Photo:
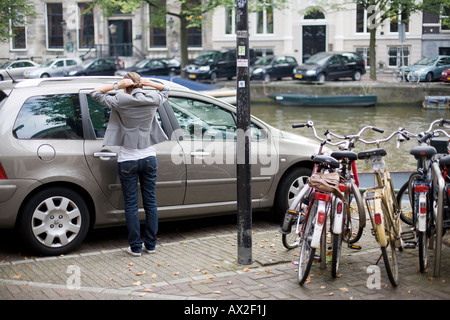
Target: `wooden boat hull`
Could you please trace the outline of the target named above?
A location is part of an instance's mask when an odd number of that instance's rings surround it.
[[[281,104],[286,105],[311,106],[340,106],[338,107],[355,106],[361,107],[368,106],[372,106],[376,105],[377,99],[377,95],[317,95],[295,94],[269,94],[268,97]]]
[[[446,109],[450,108],[450,96],[425,96],[423,103],[423,108],[428,109],[442,109],[442,108]]]

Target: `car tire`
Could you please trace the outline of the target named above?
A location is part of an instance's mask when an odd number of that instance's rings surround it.
[[[324,73],[321,73],[317,75],[317,82],[320,83],[324,83],[326,81],[326,77]]]
[[[274,205],[274,213],[277,218],[282,218],[289,207],[291,203],[307,182],[308,178],[311,176],[312,172],[311,168],[301,167],[295,167],[286,172],[279,182],[275,198]]]
[[[425,80],[427,82],[432,82],[433,80],[433,74],[430,72],[426,75]]]
[[[84,239],[88,231],[90,222],[88,208],[83,198],[74,190],[63,187],[52,187],[42,190],[33,195],[25,204],[18,222],[19,231],[25,244],[32,250],[44,255],[57,255],[64,254],[76,248]]]
[[[50,78],[50,75],[46,73],[45,73],[41,75],[40,78]]]
[[[361,72],[359,71],[355,71],[353,74],[352,79],[355,81],[360,81],[361,79]]]
[[[212,72],[210,77],[211,83],[215,84],[217,80],[217,74],[216,72]]]
[[[4,79],[2,75],[0,75],[0,81],[3,81]]]

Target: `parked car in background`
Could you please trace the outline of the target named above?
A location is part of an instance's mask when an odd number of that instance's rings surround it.
[[[58,58],[52,59],[47,61],[35,69],[28,71],[24,71],[24,78],[31,79],[37,78],[56,77],[64,76],[66,71],[70,68],[75,66],[81,64],[81,59],[77,58]]]
[[[118,69],[119,64],[117,63],[115,58],[99,58],[95,59],[84,60],[81,64],[68,68],[65,72],[64,76],[113,76]]]
[[[322,83],[328,80],[335,80],[349,77],[357,81],[361,80],[361,76],[366,72],[364,59],[357,52],[333,52],[321,52],[312,56],[301,65],[295,68],[293,72],[293,78],[302,81],[312,81]]]
[[[235,48],[230,50],[225,50],[221,51],[215,50],[207,50],[202,52],[193,62],[193,63],[186,66],[186,74],[189,79],[194,80],[209,80],[214,84],[218,78],[226,78],[230,81],[236,74],[236,52]]]
[[[446,69],[442,71],[440,80],[444,82],[450,82],[450,68],[449,68],[447,69]]]
[[[0,131],[3,135],[0,144],[0,228],[18,228],[18,234],[33,251],[47,255],[58,255],[72,250],[81,243],[91,227],[121,225],[125,223],[123,196],[117,170],[118,147],[102,145],[111,110],[92,99],[89,93],[100,84],[114,83],[118,78],[65,77],[59,78],[24,80],[13,87],[0,84]],[[158,108],[157,119],[170,140],[155,145],[158,159],[158,180],[156,189],[158,202],[158,215],[161,220],[190,218],[223,214],[235,214],[237,205],[236,182],[236,136],[239,132],[236,122],[236,108],[225,102],[170,82],[171,90],[168,100]],[[252,176],[252,196],[254,209],[272,209],[274,214],[282,216],[311,173],[312,169],[311,155],[317,151],[318,144],[310,139],[276,129],[252,116],[251,122]],[[139,198],[140,218],[144,218],[142,202]]]
[[[406,73],[412,72],[421,81],[425,81],[429,82],[441,79],[441,75],[442,71],[450,67],[450,56],[444,55],[437,55],[439,56],[423,57],[413,64],[405,68]]]
[[[298,65],[297,61],[294,57],[290,56],[280,55],[274,56],[273,54],[268,56],[258,58],[252,66],[250,66],[250,79],[253,80],[259,79],[268,82],[274,78],[280,80],[284,77],[292,78],[293,69]]]
[[[0,81],[11,79],[20,79],[24,77],[23,75],[25,71],[28,71],[39,66],[40,65],[31,60],[16,60],[14,61],[9,61],[0,66]]]
[[[118,76],[123,76],[129,72],[136,72],[143,76],[174,76],[180,74],[181,66],[180,62],[174,58],[155,58],[151,59],[145,59],[138,62],[131,67],[119,70],[114,73]]]

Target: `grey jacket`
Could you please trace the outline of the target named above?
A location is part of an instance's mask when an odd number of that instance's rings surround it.
[[[104,145],[113,146],[122,146],[128,149],[142,149],[162,142],[168,140],[168,138],[160,126],[156,118],[156,109],[168,98],[169,88],[165,87],[160,91],[152,91],[146,94],[141,88],[134,89],[130,95],[121,91],[114,95],[107,94],[100,91],[95,91],[91,93],[92,98],[102,104],[111,109],[111,114],[104,139]]]

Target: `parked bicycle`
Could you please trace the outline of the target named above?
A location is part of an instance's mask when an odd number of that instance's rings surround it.
[[[349,195],[351,186],[349,182],[344,181],[345,190],[342,194],[339,187],[342,179],[337,170],[340,166],[339,162],[332,157],[323,155],[323,147],[327,144],[336,146],[345,144],[345,141],[332,143],[328,136],[323,139],[318,137],[312,120],[306,123],[293,125],[294,128],[307,127],[312,129],[315,137],[321,141],[318,153],[312,157],[314,165],[313,173],[305,186],[294,200],[285,216],[285,220],[280,230],[283,234],[283,244],[288,248],[293,248],[300,245],[300,253],[298,265],[298,280],[300,285],[304,284],[310,272],[313,261],[320,259],[315,253],[318,248],[322,247],[325,239],[327,218],[330,218],[330,231],[332,235],[332,246],[333,250],[332,261],[332,276],[336,277],[338,273],[342,239],[349,218],[345,210]],[[292,225],[295,225],[295,243],[286,242],[287,236],[291,231]]]
[[[375,178],[375,182],[374,187],[369,188],[364,192],[363,197],[366,204],[366,208],[370,218],[372,226],[372,231],[381,249],[383,259],[389,280],[392,286],[396,287],[399,283],[398,274],[398,259],[396,247],[402,251],[401,230],[401,226],[400,219],[401,209],[397,202],[392,180],[386,166],[383,158],[387,153],[385,149],[380,148],[380,144],[388,141],[396,135],[399,142],[409,138],[403,133],[403,129],[399,129],[383,139],[372,141],[368,141],[360,138],[358,141],[368,144],[376,144],[377,148],[364,151],[358,152],[358,158],[368,160],[372,168]]]
[[[402,237],[405,241],[405,248],[416,248],[418,245],[419,253],[419,268],[421,273],[425,272],[428,264],[428,249],[430,240],[436,232],[437,202],[437,195],[436,186],[432,178],[432,163],[438,161],[443,171],[444,179],[448,174],[448,167],[450,160],[449,156],[439,159],[439,155],[435,147],[432,146],[432,139],[441,135],[448,137],[450,136],[444,129],[433,129],[434,125],[442,127],[446,124],[450,124],[450,120],[443,119],[439,119],[432,122],[426,131],[417,134],[409,133],[407,135],[418,139],[419,146],[413,147],[409,152],[417,159],[417,171],[413,173],[405,184],[401,187],[397,196],[397,201],[402,207],[401,220],[412,227],[411,229],[402,233]],[[446,214],[446,227],[448,228],[450,224],[448,214]],[[444,194],[444,199],[448,200],[448,192]]]
[[[420,78],[416,76],[415,76],[413,72],[407,72],[407,67],[401,67],[395,70],[394,70],[392,74],[394,82],[405,82],[418,83],[420,80]]]

